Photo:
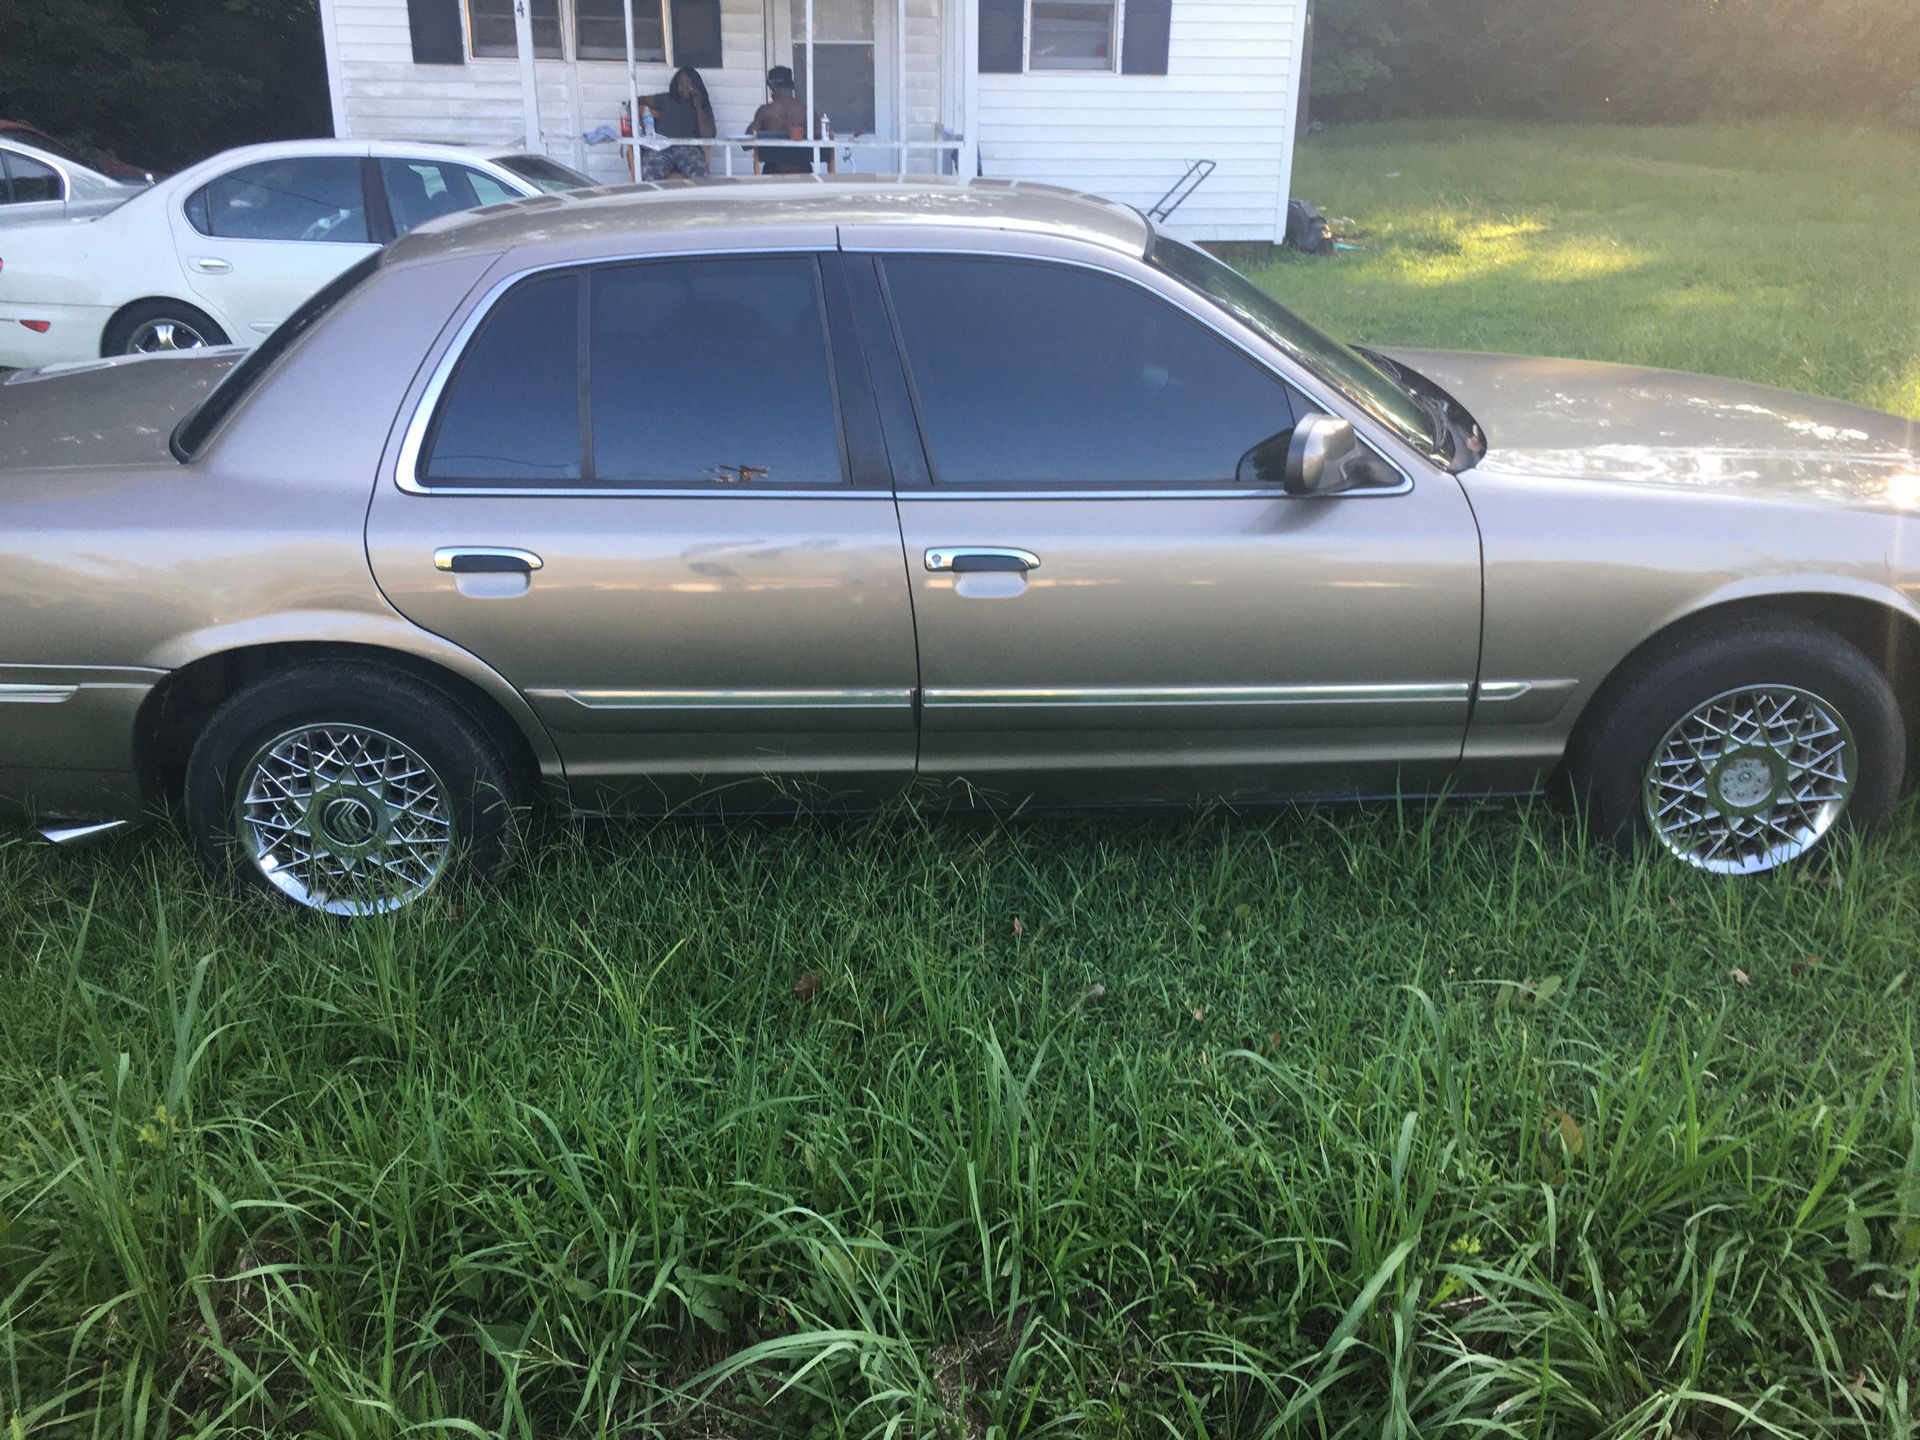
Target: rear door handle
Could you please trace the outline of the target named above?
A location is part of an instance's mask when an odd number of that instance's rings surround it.
[[[197,257],[189,260],[190,268],[205,274],[221,274],[230,273],[233,268],[231,263],[223,259],[208,257]]]
[[[936,547],[925,550],[924,563],[927,571],[962,573],[997,571],[1025,572],[1040,568],[1040,558],[1032,552],[1021,548],[976,546],[972,547]]]
[[[434,553],[434,564],[438,570],[458,574],[520,572],[527,573],[542,568],[544,563],[540,556],[528,550],[511,547],[466,546],[437,548]]]

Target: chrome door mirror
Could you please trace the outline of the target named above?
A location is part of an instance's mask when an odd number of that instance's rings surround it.
[[[1296,425],[1289,442],[1281,478],[1282,487],[1290,494],[1304,496],[1338,493],[1352,485],[1345,462],[1355,451],[1358,443],[1352,424],[1347,420],[1324,414],[1304,416]]]

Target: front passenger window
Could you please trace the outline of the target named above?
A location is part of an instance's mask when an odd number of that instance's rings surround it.
[[[936,481],[944,486],[1232,486],[1248,452],[1291,431],[1294,411],[1284,382],[1177,307],[1124,280],[1064,265],[952,256],[901,256],[884,260],[886,283],[910,368]]]

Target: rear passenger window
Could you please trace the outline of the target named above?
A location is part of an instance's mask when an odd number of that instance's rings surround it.
[[[651,488],[716,484],[769,487],[833,485],[845,479],[817,264],[809,255],[636,263],[553,275],[522,282],[497,303],[459,361],[429,440],[419,479],[428,486]]]
[[[515,288],[496,304],[462,356],[434,431],[422,477],[425,483],[510,486],[578,484],[582,478],[578,377],[578,278],[570,273],[533,279]]]
[[[244,166],[210,182],[187,199],[184,210],[190,222],[204,234],[222,238],[347,243],[369,242],[361,157],[340,155],[291,157]]]
[[[591,275],[592,460],[597,478],[612,485],[639,486],[705,481],[770,486],[835,484],[844,478],[816,262],[809,256],[779,256],[647,263],[596,270]]]

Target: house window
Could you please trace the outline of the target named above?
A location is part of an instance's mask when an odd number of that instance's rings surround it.
[[[628,56],[622,30],[624,11],[622,0],[566,0],[572,18],[573,58],[585,60],[625,60]],[[516,58],[514,0],[467,0],[473,55],[477,58]],[[667,59],[665,8],[667,0],[633,0],[633,34],[636,59],[643,62],[664,63]],[[535,56],[555,60],[565,55],[560,7],[563,0],[529,0]]]
[[[623,0],[575,0],[575,49],[577,59],[626,61],[627,51],[622,32]],[[632,0],[634,54],[639,61],[663,63],[667,60],[665,25],[663,14],[664,0]]]
[[[1029,0],[1028,70],[1111,71],[1115,69],[1117,0]]]
[[[515,0],[468,0],[469,24],[472,53],[477,58],[497,57],[514,58],[517,54],[514,12]],[[563,55],[559,7],[560,0],[528,0],[535,57],[558,59]]]

